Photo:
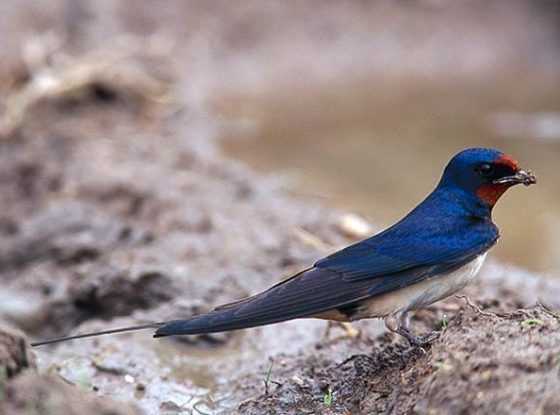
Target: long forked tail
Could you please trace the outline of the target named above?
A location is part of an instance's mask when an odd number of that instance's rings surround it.
[[[103,331],[80,334],[69,336],[60,337],[42,341],[34,342],[30,343],[31,347],[36,347],[51,344],[77,339],[100,336],[103,335],[113,334],[132,331],[148,329],[156,329],[165,325],[167,323],[161,322],[157,323],[150,323],[142,325],[132,326],[121,328],[107,330]]]
[[[108,334],[145,329],[157,329],[153,337],[162,337],[178,335],[193,335],[229,331],[271,324],[293,319],[318,316],[325,312],[355,303],[370,297],[372,282],[368,280],[352,282],[345,282],[339,273],[319,268],[310,268],[295,275],[256,295],[228,304],[216,308],[208,313],[197,315],[187,319],[162,322],[65,337],[33,343],[32,346],[39,346],[63,341]]]

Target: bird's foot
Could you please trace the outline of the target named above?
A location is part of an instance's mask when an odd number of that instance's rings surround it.
[[[351,323],[347,322],[342,322],[341,324],[346,334],[346,337],[353,339],[354,338],[358,338],[362,335],[360,329],[355,328]]]
[[[404,337],[408,341],[411,346],[415,347],[419,347],[421,348],[432,343],[435,340],[440,337],[441,333],[440,331],[433,331],[425,335],[421,336],[416,336],[409,330],[402,327],[397,330],[397,333]]]
[[[330,342],[335,342],[339,340],[346,339],[353,339],[361,337],[361,331],[355,328],[352,324],[348,322],[328,321],[327,323],[327,327],[323,336],[323,340]],[[341,327],[345,333],[330,340],[330,332],[334,326]]]

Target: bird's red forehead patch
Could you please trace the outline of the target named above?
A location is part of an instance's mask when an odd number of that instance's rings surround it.
[[[519,168],[518,162],[510,156],[505,154],[504,154],[498,158],[495,162],[497,164],[501,164],[509,167],[515,171],[517,171]]]

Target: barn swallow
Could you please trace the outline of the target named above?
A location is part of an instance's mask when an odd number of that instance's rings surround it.
[[[216,308],[209,312],[184,319],[71,336],[33,343],[34,346],[79,338],[150,328],[155,330],[154,337],[160,337],[221,332],[271,324],[299,318],[315,318],[339,321],[351,321],[368,318],[383,318],[388,329],[403,336],[411,345],[422,345],[434,339],[433,333],[422,337],[414,335],[409,326],[409,312],[428,306],[453,294],[465,287],[478,273],[489,250],[499,239],[498,227],[492,222],[492,209],[502,194],[509,188],[518,184],[528,186],[536,183],[536,177],[529,171],[523,170],[513,158],[495,149],[471,148],[460,152],[451,159],[434,191],[423,201],[400,221],[382,232],[323,258],[310,267],[260,293]]]

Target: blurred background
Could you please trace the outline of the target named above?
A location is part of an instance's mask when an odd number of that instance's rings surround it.
[[[218,135],[224,153],[244,161],[262,173],[281,174],[288,190],[319,203],[359,213],[381,229],[399,219],[434,187],[448,158],[460,149],[473,146],[493,146],[511,154],[524,166],[534,170],[539,179],[538,187],[513,189],[495,208],[495,219],[502,231],[502,239],[494,254],[504,261],[548,275],[560,275],[560,201],[558,164],[560,153],[560,3],[556,1],[446,1],[442,0],[358,1],[195,1],[163,0],[156,2],[116,0],[19,0],[0,3],[0,35],[3,55],[0,79],[5,131],[12,132],[28,107],[20,103],[34,94],[14,95],[33,75],[33,67],[56,67],[52,57],[62,49],[67,57],[94,56],[93,51],[109,54],[124,47],[155,51],[164,63],[155,68],[163,78],[172,77],[174,102],[180,110],[209,116],[208,128]],[[37,83],[40,95],[54,86],[52,78],[42,76]],[[15,101],[20,109],[10,109]]]

